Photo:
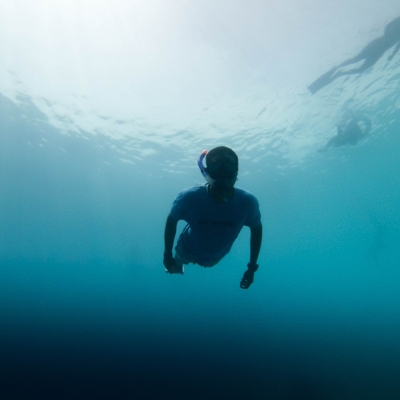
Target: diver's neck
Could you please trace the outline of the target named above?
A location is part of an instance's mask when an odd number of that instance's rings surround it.
[[[235,190],[234,186],[229,192],[222,192],[214,188],[216,187],[211,184],[207,184],[207,189],[208,193],[212,199],[213,200],[218,203],[226,203],[234,196]]]

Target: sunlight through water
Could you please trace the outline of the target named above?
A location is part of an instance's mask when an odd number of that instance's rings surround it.
[[[183,152],[190,153],[193,149],[227,140],[253,157],[271,153],[293,164],[301,162],[332,134],[332,127],[345,108],[368,113],[373,106],[377,108],[389,89],[392,94],[397,87],[396,72],[398,61],[388,66],[383,76],[383,62],[362,78],[354,77],[326,89],[321,96],[310,98],[305,86],[323,69],[377,35],[393,14],[394,2],[387,1],[373,13],[375,2],[365,3],[355,19],[351,13],[356,7],[356,2],[342,2],[341,7],[310,1],[300,5],[295,2],[273,3],[254,1],[250,3],[220,1],[217,5],[212,2],[170,1],[62,1],[58,2],[17,0],[3,3],[0,16],[2,53],[0,59],[3,72],[1,90],[15,100],[17,92],[27,94],[54,126],[64,132],[83,132],[129,140],[128,152],[142,147],[143,142],[151,148],[152,144],[183,147]],[[349,30],[338,29],[334,22],[339,18],[344,26],[351,24]],[[392,83],[383,90],[382,80]],[[327,37],[320,33],[321,28],[330,33]],[[354,40],[344,40],[350,34]]]

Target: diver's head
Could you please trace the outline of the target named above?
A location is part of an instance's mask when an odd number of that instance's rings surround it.
[[[235,152],[231,149],[227,147],[223,146],[219,146],[209,151],[206,156],[207,171],[211,178],[216,181],[221,180],[236,180],[238,172],[238,158]]]
[[[209,182],[212,193],[220,197],[222,201],[226,201],[234,194],[233,188],[237,179],[238,171],[238,158],[235,152],[231,149],[224,146],[220,146],[209,151],[206,156],[206,160],[207,166],[206,171],[210,178]]]
[[[219,191],[232,192],[233,187],[237,179],[238,169],[238,158],[235,152],[231,149],[225,146],[220,146],[209,151],[208,153],[205,149],[201,154],[198,160],[198,165],[201,172],[209,184],[215,189]],[[207,166],[204,168],[203,161],[206,156]]]

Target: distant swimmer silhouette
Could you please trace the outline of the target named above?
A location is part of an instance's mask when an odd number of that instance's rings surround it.
[[[396,46],[392,54],[388,57],[388,61],[391,61],[394,56],[400,49],[400,16],[386,25],[383,36],[380,37],[372,41],[362,49],[358,55],[345,61],[321,76],[308,87],[308,88],[312,95],[339,77],[346,75],[361,73],[374,65],[386,51],[395,45]],[[339,69],[345,66],[362,61],[364,60],[363,64],[357,68],[341,71]]]
[[[326,145],[321,151],[326,150],[331,147],[340,147],[346,145],[346,144],[355,145],[361,140],[367,136],[371,128],[371,122],[368,118],[364,117],[351,117],[341,124],[337,126],[337,134],[330,139]]]

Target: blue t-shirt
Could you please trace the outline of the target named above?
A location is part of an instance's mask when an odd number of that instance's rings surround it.
[[[259,209],[259,204],[255,196],[244,190],[236,188],[233,197],[226,202],[222,203],[215,202],[208,193],[208,184],[200,184],[184,190],[178,195],[173,204],[170,215],[177,220],[184,220],[188,223],[178,239],[178,247],[185,253],[180,255],[192,262],[202,265],[214,261],[222,259],[230,250],[243,226],[253,228],[259,226],[261,222],[261,215]]]

